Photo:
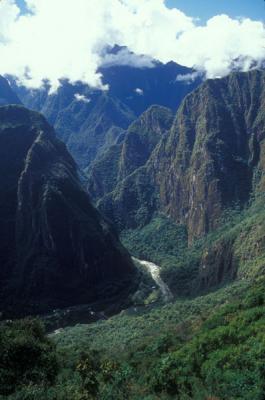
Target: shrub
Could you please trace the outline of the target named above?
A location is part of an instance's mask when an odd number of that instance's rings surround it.
[[[44,329],[41,323],[36,320],[28,319],[12,322],[12,321],[5,323],[0,326],[0,394],[4,395],[8,395],[14,392],[19,388],[23,386],[38,384],[41,385],[53,385],[58,371],[58,365],[55,345],[45,336]]]

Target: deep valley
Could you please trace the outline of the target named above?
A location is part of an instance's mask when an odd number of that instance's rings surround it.
[[[58,91],[51,94],[49,84],[33,90],[19,84],[14,77],[0,78],[0,310],[0,399],[19,400],[159,400],[263,400],[265,395],[265,96],[265,71],[257,67],[246,72],[234,71],[222,78],[206,79],[201,73],[191,83],[175,78],[195,71],[177,64],[154,61],[153,68],[140,68],[124,65],[104,65],[100,70],[104,84],[109,85],[109,90],[95,89],[82,82],[73,83],[63,78]],[[109,59],[125,49],[118,46],[110,51]]]

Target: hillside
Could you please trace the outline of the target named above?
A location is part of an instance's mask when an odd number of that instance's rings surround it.
[[[123,137],[120,143],[115,144],[106,149],[90,166],[87,171],[88,175],[88,182],[87,187],[90,195],[95,202],[114,190],[117,184],[128,176],[140,167],[145,165],[154,149],[162,137],[167,134],[173,120],[173,114],[169,109],[159,106],[152,106],[146,111],[135,121],[131,124],[127,130],[123,133]]]
[[[0,400],[265,400],[265,42],[264,1],[111,0],[0,0],[0,360]]]
[[[226,78],[207,81],[184,99],[177,113],[171,129],[165,133],[153,151],[146,164],[118,182],[113,191],[103,195],[98,203],[100,208],[112,221],[116,222],[120,230],[142,226],[149,222],[156,212],[167,214],[175,223],[187,226],[189,243],[218,227],[219,220],[224,210],[236,204],[241,206],[247,203],[263,172],[264,106],[264,71],[253,71],[248,73],[234,73]]]
[[[112,297],[118,296],[124,289],[129,290],[134,277],[134,269],[129,255],[120,243],[117,236],[99,213],[93,208],[85,191],[79,181],[76,165],[63,143],[56,138],[54,131],[41,115],[19,106],[6,106],[0,108],[0,172],[1,179],[0,208],[1,308],[2,312],[11,314],[44,312],[51,309],[96,301],[106,301]]]
[[[207,81],[184,99],[174,119],[170,110],[159,106],[151,107],[122,132],[122,136],[93,163],[89,177],[89,188],[100,208],[119,228],[123,244],[137,259],[154,261],[170,296],[166,299],[160,296],[154,281],[143,270],[141,284],[136,287],[135,269],[148,263],[142,261],[133,268],[129,255],[105,220],[91,205],[87,194],[80,185],[75,164],[64,145],[55,138],[54,131],[40,115],[17,106],[0,107],[0,138],[2,152],[0,166],[3,190],[0,238],[2,274],[1,279],[8,282],[2,293],[2,304],[12,306],[9,295],[22,307],[31,302],[27,312],[49,310],[53,304],[59,307],[93,301],[99,298],[105,302],[122,297],[124,309],[112,317],[101,315],[100,321],[88,324],[81,319],[75,326],[64,327],[71,309],[57,310],[42,319],[51,332],[51,321],[57,318],[58,328],[47,337],[41,322],[29,319],[0,324],[0,337],[3,350],[0,354],[0,394],[9,400],[24,399],[53,400],[91,399],[108,400],[159,400],[261,400],[264,396],[264,377],[265,343],[264,328],[265,218],[264,79],[264,71],[254,71],[247,73],[235,73],[226,78]],[[96,314],[90,307],[91,321],[96,321]],[[152,290],[145,294],[147,281]]]

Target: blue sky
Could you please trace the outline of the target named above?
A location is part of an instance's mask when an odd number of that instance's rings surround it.
[[[25,12],[26,10],[26,8],[24,0],[16,0],[16,2],[20,8],[22,12]]]
[[[242,16],[260,20],[265,20],[265,4],[264,0],[166,0],[167,5],[172,8],[175,7],[180,9],[188,15],[195,17],[199,17],[203,21],[205,21],[211,17],[215,15],[225,13],[232,17]]]
[[[204,23],[208,19],[215,15],[225,13],[232,17],[236,17],[240,16],[252,18],[252,19],[265,20],[265,0],[166,0],[167,6],[171,8],[175,7],[178,8],[190,16],[200,18]],[[22,11],[25,11],[25,4],[24,0],[16,0],[17,4],[18,4]]]
[[[220,14],[225,13],[232,17],[242,16],[265,21],[265,0],[166,0],[167,6],[171,8],[175,7],[180,9],[188,15],[194,17],[198,17],[204,22],[212,16]],[[24,0],[16,0],[22,11],[25,11],[25,4]]]

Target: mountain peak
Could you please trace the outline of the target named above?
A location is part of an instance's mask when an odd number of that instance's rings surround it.
[[[64,307],[99,300],[106,301],[130,285],[129,281],[135,273],[129,256],[112,230],[101,215],[92,206],[87,194],[83,189],[79,181],[75,162],[66,149],[65,145],[56,138],[53,130],[41,115],[19,106],[0,107],[0,183],[2,189],[0,195],[0,260],[1,264],[0,279],[4,283],[1,287],[1,304],[11,309],[18,314],[42,312],[58,307]],[[108,292],[104,292],[104,286],[108,286]]]
[[[2,106],[8,104],[21,104],[21,102],[18,97],[11,88],[8,81],[4,77],[0,76],[0,106]]]

